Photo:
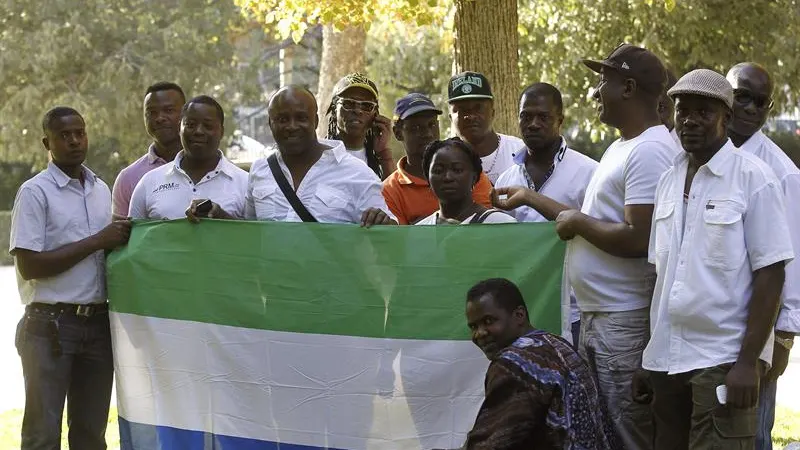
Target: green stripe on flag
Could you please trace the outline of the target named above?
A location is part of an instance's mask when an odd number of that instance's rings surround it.
[[[311,224],[205,220],[199,225],[183,221],[136,223],[128,246],[111,254],[108,260],[108,287],[112,311],[265,330],[373,337],[420,339],[470,339],[464,317],[465,293],[477,281],[492,277],[505,277],[517,282],[526,298],[534,326],[560,334],[560,295],[565,244],[558,239],[553,223],[455,226],[378,226],[366,230],[354,225]]]

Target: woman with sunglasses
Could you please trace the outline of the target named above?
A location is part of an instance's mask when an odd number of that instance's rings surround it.
[[[440,209],[415,224],[420,225],[495,223],[515,223],[516,219],[503,211],[496,209],[489,209],[475,202],[472,196],[473,189],[482,173],[481,159],[468,143],[456,137],[441,141],[434,141],[426,147],[423,159],[424,175],[439,202]]]
[[[328,119],[327,139],[342,140],[350,154],[362,160],[383,180],[396,169],[389,146],[391,121],[378,113],[378,93],[376,84],[360,73],[353,73],[344,77],[335,85],[331,102],[327,111]]]

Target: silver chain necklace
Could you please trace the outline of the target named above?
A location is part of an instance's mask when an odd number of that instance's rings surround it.
[[[491,166],[487,169],[483,171],[488,174],[492,171],[497,161],[499,152],[499,148],[501,140],[500,134],[498,132],[497,137],[497,146],[495,151],[494,152],[494,157],[492,161]]]

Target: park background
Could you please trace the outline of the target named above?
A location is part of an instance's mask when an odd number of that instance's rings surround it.
[[[755,61],[765,66],[776,78],[775,107],[765,131],[800,165],[800,40],[800,2],[793,0],[751,0],[743,3],[720,0],[45,0],[0,0],[0,247],[7,248],[10,211],[18,185],[46,166],[47,154],[41,144],[41,116],[50,106],[72,105],[86,117],[90,146],[87,164],[111,186],[120,170],[143,154],[150,142],[143,127],[142,104],[145,87],[159,80],[178,82],[190,97],[204,93],[215,97],[226,111],[226,125],[222,148],[230,158],[245,168],[273,145],[266,114],[266,98],[283,84],[303,84],[318,95],[321,115],[327,109],[333,84],[347,72],[363,71],[378,84],[381,113],[390,117],[396,99],[412,91],[428,94],[441,108],[446,108],[447,80],[461,70],[476,70],[489,75],[496,98],[496,131],[516,135],[517,96],[523,86],[540,80],[552,83],[563,92],[565,108],[564,133],[572,147],[598,160],[616,134],[596,120],[595,103],[588,97],[598,78],[578,61],[584,57],[602,58],[623,41],[653,49],[677,76],[696,68],[710,68],[723,73],[737,61]],[[6,251],[1,251],[0,260],[0,332],[0,357],[3,363],[0,402],[0,450],[17,448],[24,399],[19,361],[13,346],[14,327],[21,314],[13,267]],[[774,435],[778,448],[800,439],[800,352],[795,350],[790,368],[779,384],[778,418]],[[117,445],[115,421],[109,428],[111,449]],[[441,117],[442,135],[451,133],[447,114]],[[402,155],[402,147],[393,139],[392,146],[396,158]]]

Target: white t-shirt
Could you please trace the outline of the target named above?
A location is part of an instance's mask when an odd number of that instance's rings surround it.
[[[679,151],[665,126],[659,125],[648,129],[635,138],[626,140],[618,139],[605,152],[588,186],[581,212],[603,222],[624,223],[624,206],[629,205],[654,205],[655,191],[659,178],[672,164]],[[576,236],[569,244],[567,254],[567,275],[578,301],[578,305],[583,312],[615,312],[636,310],[649,306],[655,281],[655,271],[645,258],[622,258],[611,255],[599,249],[580,236]]]
[[[493,186],[501,175],[507,170],[514,165],[514,154],[525,148],[524,142],[519,138],[498,133],[500,140],[498,147],[493,153],[481,158],[482,166],[483,170],[487,175]]]
[[[487,224],[516,223],[517,221],[513,216],[501,211],[494,211],[486,216],[482,223]],[[437,221],[440,213],[438,211],[415,223],[415,225],[437,225]],[[468,225],[475,215],[476,214],[471,215],[461,222],[461,225]]]
[[[673,139],[676,145],[679,149],[682,149],[682,144],[675,128],[674,128],[670,131],[670,135]]]
[[[134,189],[130,204],[129,213],[131,218],[160,219],[171,220],[185,218],[185,212],[194,199],[208,199],[217,204],[230,215],[237,218],[244,218],[245,198],[248,177],[247,173],[222,156],[219,161],[217,167],[195,184],[184,170],[179,166],[185,154],[181,151],[176,156],[175,160],[145,174]]]

